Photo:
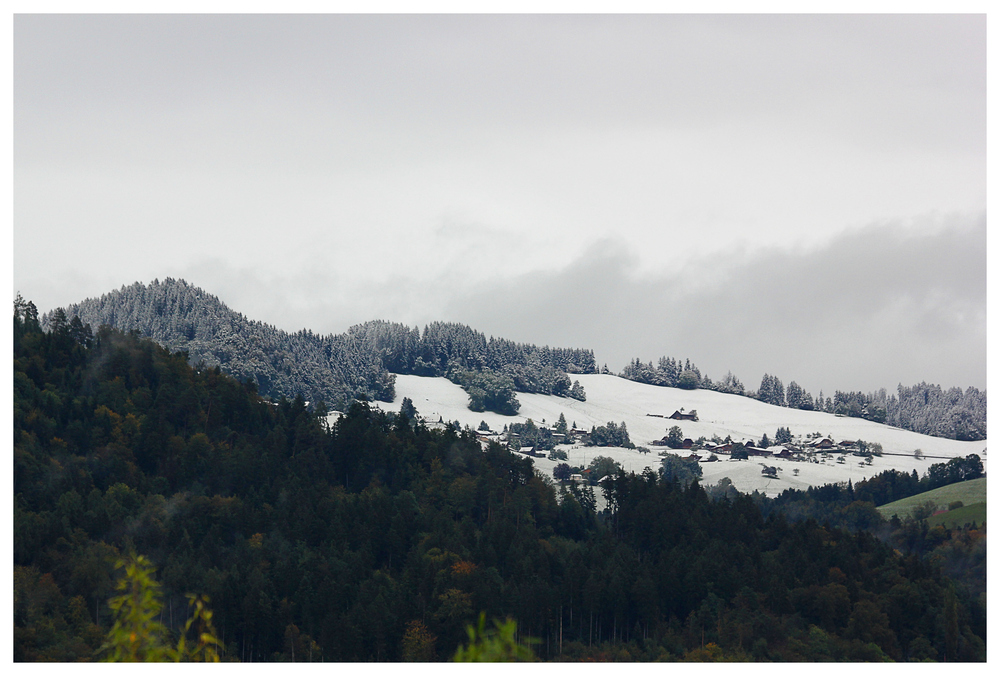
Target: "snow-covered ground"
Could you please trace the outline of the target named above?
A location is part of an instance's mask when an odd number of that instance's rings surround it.
[[[633,444],[650,447],[649,455],[623,448],[564,446],[570,465],[585,466],[597,455],[610,456],[627,470],[639,473],[646,467],[659,468],[658,453],[667,447],[649,446],[651,441],[663,438],[671,426],[678,425],[689,439],[731,436],[733,441],[759,441],[765,432],[772,441],[778,427],[788,427],[797,441],[815,431],[836,441],[861,439],[882,444],[884,455],[865,466],[857,456],[847,455],[845,464],[837,464],[837,452],[820,464],[770,458],[763,462],[779,469],[777,480],[761,475],[761,457],[739,462],[720,454],[718,462],[702,462],[703,486],[712,484],[727,476],[738,490],[748,492],[756,489],[773,497],[788,487],[798,488],[870,477],[889,468],[924,473],[930,464],[977,452],[986,464],[986,441],[963,442],[924,435],[855,418],[774,406],[744,397],[702,390],[693,391],[647,385],[608,375],[574,375],[586,389],[587,402],[547,395],[516,393],[521,406],[518,416],[505,416],[489,412],[476,413],[468,409],[468,394],[447,379],[396,375],[396,397],[393,403],[374,403],[385,410],[398,411],[403,398],[410,397],[420,415],[430,421],[458,421],[475,429],[483,419],[496,432],[513,422],[533,421],[553,425],[563,412],[568,425],[589,430],[594,426],[625,422]],[[698,411],[699,422],[670,420],[646,414],[670,415],[681,408]],[[558,461],[534,458],[535,466],[550,475]],[[916,449],[923,451],[924,459],[913,457]],[[685,456],[690,452],[674,451]]]

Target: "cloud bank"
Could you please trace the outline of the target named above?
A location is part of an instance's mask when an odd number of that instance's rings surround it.
[[[839,390],[872,390],[929,381],[947,387],[986,387],[986,217],[933,217],[916,224],[880,223],[850,231],[812,248],[738,248],[707,257],[686,259],[681,253],[666,251],[660,270],[645,273],[635,252],[619,239],[597,243],[566,265],[474,281],[464,273],[476,264],[497,267],[504,256],[477,245],[476,236],[458,237],[453,250],[442,253],[441,272],[428,279],[412,278],[405,269],[386,267],[380,276],[358,280],[331,267],[311,265],[271,275],[212,256],[182,267],[163,266],[153,277],[179,276],[219,297],[233,309],[291,332],[305,327],[320,333],[339,332],[365,320],[384,319],[421,327],[432,321],[461,321],[487,334],[535,344],[594,349],[597,360],[617,373],[632,357],[655,362],[661,355],[690,359],[715,380],[731,371],[753,390],[765,372],[799,384],[814,394]],[[63,294],[73,288],[82,300],[135,280],[54,272],[49,282]]]
[[[765,372],[799,384],[813,392],[856,389],[866,391],[924,380],[948,386],[986,386],[986,223],[984,215],[974,219],[934,219],[917,228],[892,223],[876,224],[840,235],[824,245],[805,251],[770,249],[732,252],[685,262],[677,256],[666,256],[663,275],[633,275],[634,257],[613,243],[595,248],[563,270],[526,275],[484,286],[449,303],[448,314],[486,331],[531,342],[592,347],[599,361],[616,371],[634,356],[655,363],[659,356],[688,357],[717,380],[730,370],[754,389]]]
[[[520,341],[587,347],[616,371],[630,358],[689,357],[716,379],[731,370],[752,388],[765,371],[812,390],[867,389],[926,379],[944,384],[985,386],[985,214],[986,204],[986,15],[37,15],[14,17],[14,287],[44,311],[138,281],[179,276],[217,295],[237,311],[288,330],[342,331],[352,324],[380,317],[413,325],[448,319]]]

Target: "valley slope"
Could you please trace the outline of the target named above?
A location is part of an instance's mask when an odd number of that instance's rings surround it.
[[[666,447],[649,446],[651,441],[661,439],[670,427],[677,424],[690,439],[732,436],[732,441],[758,441],[765,432],[772,439],[778,427],[788,427],[796,439],[816,431],[837,441],[860,439],[881,444],[885,453],[866,466],[858,457],[849,455],[845,464],[836,463],[835,456],[820,464],[770,458],[765,463],[779,468],[777,480],[762,475],[760,457],[738,462],[721,455],[719,462],[702,462],[703,484],[712,484],[728,476],[739,491],[750,492],[756,490],[773,497],[786,488],[799,488],[868,478],[888,469],[924,473],[931,464],[977,452],[986,466],[986,441],[966,442],[929,436],[860,419],[770,405],[747,397],[704,390],[685,390],[641,384],[611,375],[579,374],[579,378],[588,393],[586,402],[547,395],[519,393],[521,408],[517,416],[505,416],[489,412],[476,413],[468,409],[468,396],[460,387],[443,378],[397,375],[394,402],[372,404],[386,410],[398,411],[403,398],[409,397],[422,417],[431,422],[456,420],[475,429],[484,419],[492,430],[503,430],[503,426],[529,419],[553,424],[563,412],[569,425],[586,429],[609,422],[625,422],[633,444],[650,447],[649,455],[623,448],[565,446],[569,465],[584,466],[599,454],[615,458],[627,471],[640,472],[646,467],[659,468],[658,452]],[[681,408],[698,410],[699,422],[670,420],[665,417]],[[534,458],[536,467],[550,476],[558,461]],[[913,456],[916,449],[922,450],[923,459]],[[689,451],[672,451],[686,456]]]

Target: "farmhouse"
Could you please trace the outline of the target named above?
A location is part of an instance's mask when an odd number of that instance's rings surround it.
[[[664,436],[661,440],[654,440],[650,442],[649,441],[650,445],[659,446],[669,446],[668,437]],[[689,438],[685,438],[682,442],[680,448],[685,449],[689,449],[693,448],[694,444],[693,440]]]
[[[675,410],[673,414],[669,416],[670,419],[679,420],[683,420],[698,421],[697,410],[692,410],[687,413],[683,413],[679,410]]]

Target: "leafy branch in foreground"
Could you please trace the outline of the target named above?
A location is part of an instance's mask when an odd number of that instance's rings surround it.
[[[515,637],[517,626],[516,622],[509,618],[502,623],[496,619],[492,620],[494,627],[486,629],[485,624],[485,613],[481,612],[476,626],[470,625],[466,629],[470,641],[468,646],[459,646],[454,658],[454,662],[510,662],[523,661],[528,662],[537,660],[529,644],[539,643],[539,639],[525,637],[519,644]]]
[[[116,562],[115,569],[124,568],[125,572],[115,588],[122,593],[110,599],[109,604],[115,615],[115,621],[104,643],[98,651],[106,653],[103,662],[140,662],[194,661],[219,662],[217,646],[221,646],[211,621],[212,611],[207,608],[208,597],[187,594],[189,605],[194,609],[175,648],[168,643],[169,629],[155,618],[163,608],[159,584],[154,578],[155,568],[145,556],[132,554],[128,559],[121,559]],[[197,639],[189,644],[186,635],[194,626]]]

